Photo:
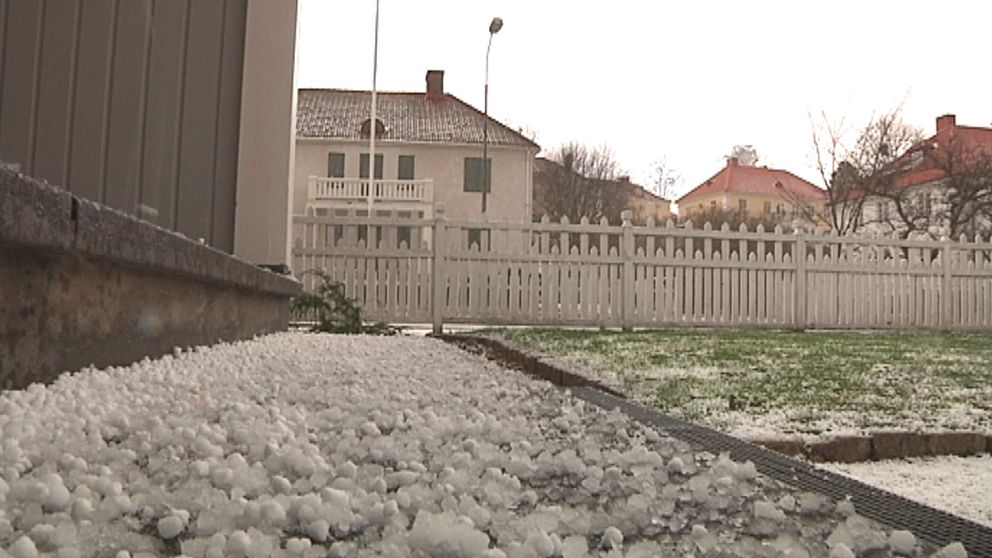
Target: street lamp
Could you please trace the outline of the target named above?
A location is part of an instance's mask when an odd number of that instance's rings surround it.
[[[487,47],[485,71],[484,108],[483,137],[483,157],[482,164],[484,180],[483,178],[482,205],[481,210],[483,214],[487,212],[487,193],[491,185],[491,179],[490,174],[491,170],[488,160],[488,100],[489,78],[489,54],[491,49],[492,39],[495,34],[500,31],[503,25],[502,19],[498,17],[494,17],[491,22],[489,28],[490,35]]]

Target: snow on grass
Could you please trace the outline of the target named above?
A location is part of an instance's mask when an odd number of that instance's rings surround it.
[[[916,458],[848,464],[835,463],[818,465],[936,508],[955,514],[992,527],[992,493],[985,487],[992,487],[992,455],[960,457],[955,456]]]
[[[192,557],[328,556],[570,558],[708,554],[783,557],[863,554],[890,556],[893,548],[916,546],[856,514],[848,501],[835,506],[820,494],[800,493],[756,473],[754,466],[698,451],[615,413],[606,413],[551,387],[431,339],[284,334],[187,352],[127,367],[86,371],[0,396],[0,546],[14,557],[137,556],[180,554]]]
[[[748,437],[768,437],[775,434],[823,435],[880,429],[992,431],[992,346],[986,336],[969,334],[923,334],[742,331],[647,331],[630,333],[539,329],[491,330],[487,333],[552,355],[645,403],[689,420]]]

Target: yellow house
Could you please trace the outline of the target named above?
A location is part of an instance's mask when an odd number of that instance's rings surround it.
[[[367,215],[371,205],[374,216],[397,219],[431,217],[437,203],[442,203],[450,220],[529,222],[532,209],[532,181],[534,158],[540,148],[533,141],[496,121],[456,97],[444,92],[443,71],[427,71],[425,92],[377,92],[377,110],[374,185],[370,196],[369,179],[370,92],[332,89],[303,89],[299,91],[294,185],[292,199],[293,213],[359,217]],[[484,132],[488,138],[489,177],[487,182],[482,162]]]
[[[740,165],[736,157],[729,157],[726,166],[710,178],[677,200],[679,214],[683,217],[714,211],[735,212],[747,219],[757,219],[787,223],[794,225],[813,224],[819,226],[822,220],[816,216],[826,214],[827,192],[813,184],[785,170]]]

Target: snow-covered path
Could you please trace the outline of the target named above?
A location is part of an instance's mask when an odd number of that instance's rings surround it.
[[[547,384],[499,367],[433,339],[278,334],[248,342],[221,345],[105,371],[90,370],[0,396],[0,546],[19,558],[49,552],[64,557],[184,554],[190,556],[438,556],[541,557],[707,555],[720,548],[721,556],[849,556],[876,548],[878,557],[913,551],[915,540],[908,532],[887,532],[856,514],[849,502],[833,505],[821,495],[796,492],[756,473],[753,465],[701,452],[615,414],[590,407]]]

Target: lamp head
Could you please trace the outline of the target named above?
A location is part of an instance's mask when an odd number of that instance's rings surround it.
[[[489,28],[489,32],[492,34],[499,32],[503,25],[503,20],[498,17],[494,17],[491,22]]]

